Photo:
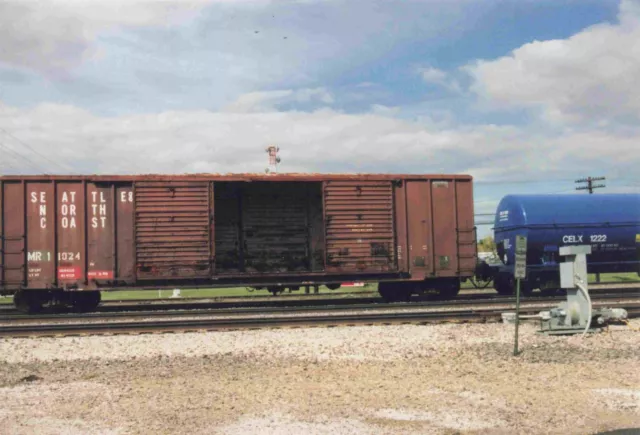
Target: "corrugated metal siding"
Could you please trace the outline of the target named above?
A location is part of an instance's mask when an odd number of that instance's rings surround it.
[[[393,192],[392,183],[387,181],[345,181],[329,182],[324,183],[324,193],[327,257],[327,271],[389,271],[396,270],[393,211]]]
[[[210,182],[159,182],[140,182],[135,184],[135,220],[137,272],[139,278],[145,279],[203,277],[209,276],[211,272],[209,232],[210,212]]]

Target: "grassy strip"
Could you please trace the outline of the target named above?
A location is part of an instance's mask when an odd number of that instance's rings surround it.
[[[201,289],[193,290],[181,290],[181,298],[247,297],[266,296],[271,294],[265,290],[249,292],[246,287],[235,287],[233,288]],[[106,301],[115,300],[150,299],[148,300],[170,298],[174,291],[165,289],[163,290],[151,290],[141,291],[129,290],[106,292],[102,292],[102,299]],[[363,287],[342,287],[336,290],[330,290],[324,286],[319,287],[319,294],[327,296],[332,296],[349,293],[353,293],[377,291],[377,284],[367,284]],[[602,274],[600,278],[601,282],[612,282],[627,283],[640,282],[640,277],[635,273],[624,273],[622,274]],[[0,297],[0,304],[7,303],[12,303],[12,296]],[[474,289],[473,285],[468,281],[461,286],[465,290]],[[596,278],[595,274],[589,274],[589,281],[592,285],[596,283]],[[304,289],[290,294],[304,295]],[[312,289],[310,295],[314,294]]]

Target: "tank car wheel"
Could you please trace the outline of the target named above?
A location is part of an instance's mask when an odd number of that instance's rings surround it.
[[[87,312],[94,311],[99,305],[101,301],[101,293],[98,291],[80,291],[78,292],[73,292],[70,296],[70,301],[72,306],[76,311],[83,312]]]
[[[525,281],[521,281],[520,290],[520,295],[524,297],[531,297],[533,293],[533,287],[530,282]],[[514,284],[514,289],[515,289],[516,288]],[[514,294],[515,294],[515,290],[514,290]]]
[[[498,294],[505,296],[512,296],[516,295],[517,284],[515,279],[512,277],[501,277],[495,281],[495,289]],[[533,292],[533,287],[530,282],[525,281],[521,281],[520,288],[520,295],[524,297],[530,297]]]
[[[546,289],[541,289],[541,294],[546,297],[550,297],[558,295],[560,293],[560,289],[554,288],[544,288]]]
[[[510,296],[515,294],[515,288],[507,277],[499,277],[495,279],[494,284],[495,289],[498,294],[504,296]]]
[[[23,313],[28,314],[40,312],[43,308],[43,305],[33,292],[27,291],[19,291],[14,294],[14,305],[17,310]]]

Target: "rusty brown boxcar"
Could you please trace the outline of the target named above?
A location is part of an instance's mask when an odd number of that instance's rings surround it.
[[[460,281],[473,276],[476,264],[472,177],[464,175],[331,175],[280,174],[274,175],[231,174],[227,175],[55,176],[0,176],[0,293],[11,294],[22,308],[37,309],[47,301],[63,301],[84,309],[94,307],[100,302],[100,291],[127,288],[153,289],[178,286],[196,288],[239,285],[274,289],[324,284],[334,287],[345,281],[379,282],[380,293],[388,300],[406,299],[413,293],[435,289],[450,297],[458,293]]]

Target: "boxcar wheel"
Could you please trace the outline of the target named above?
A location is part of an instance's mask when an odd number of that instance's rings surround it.
[[[29,314],[38,312],[42,310],[43,305],[39,299],[34,292],[30,291],[19,291],[14,294],[14,305],[17,310],[23,313]]]
[[[409,302],[413,293],[413,289],[410,283],[380,283],[378,289],[379,293],[385,302],[391,303],[394,302]]]
[[[81,312],[87,312],[94,311],[99,305],[101,301],[101,293],[98,291],[80,291],[78,292],[73,292],[70,297],[70,301],[72,306],[74,310]]]
[[[438,290],[439,298],[443,300],[448,300],[455,299],[459,293],[460,289],[460,280],[456,279],[441,285],[441,286]]]

